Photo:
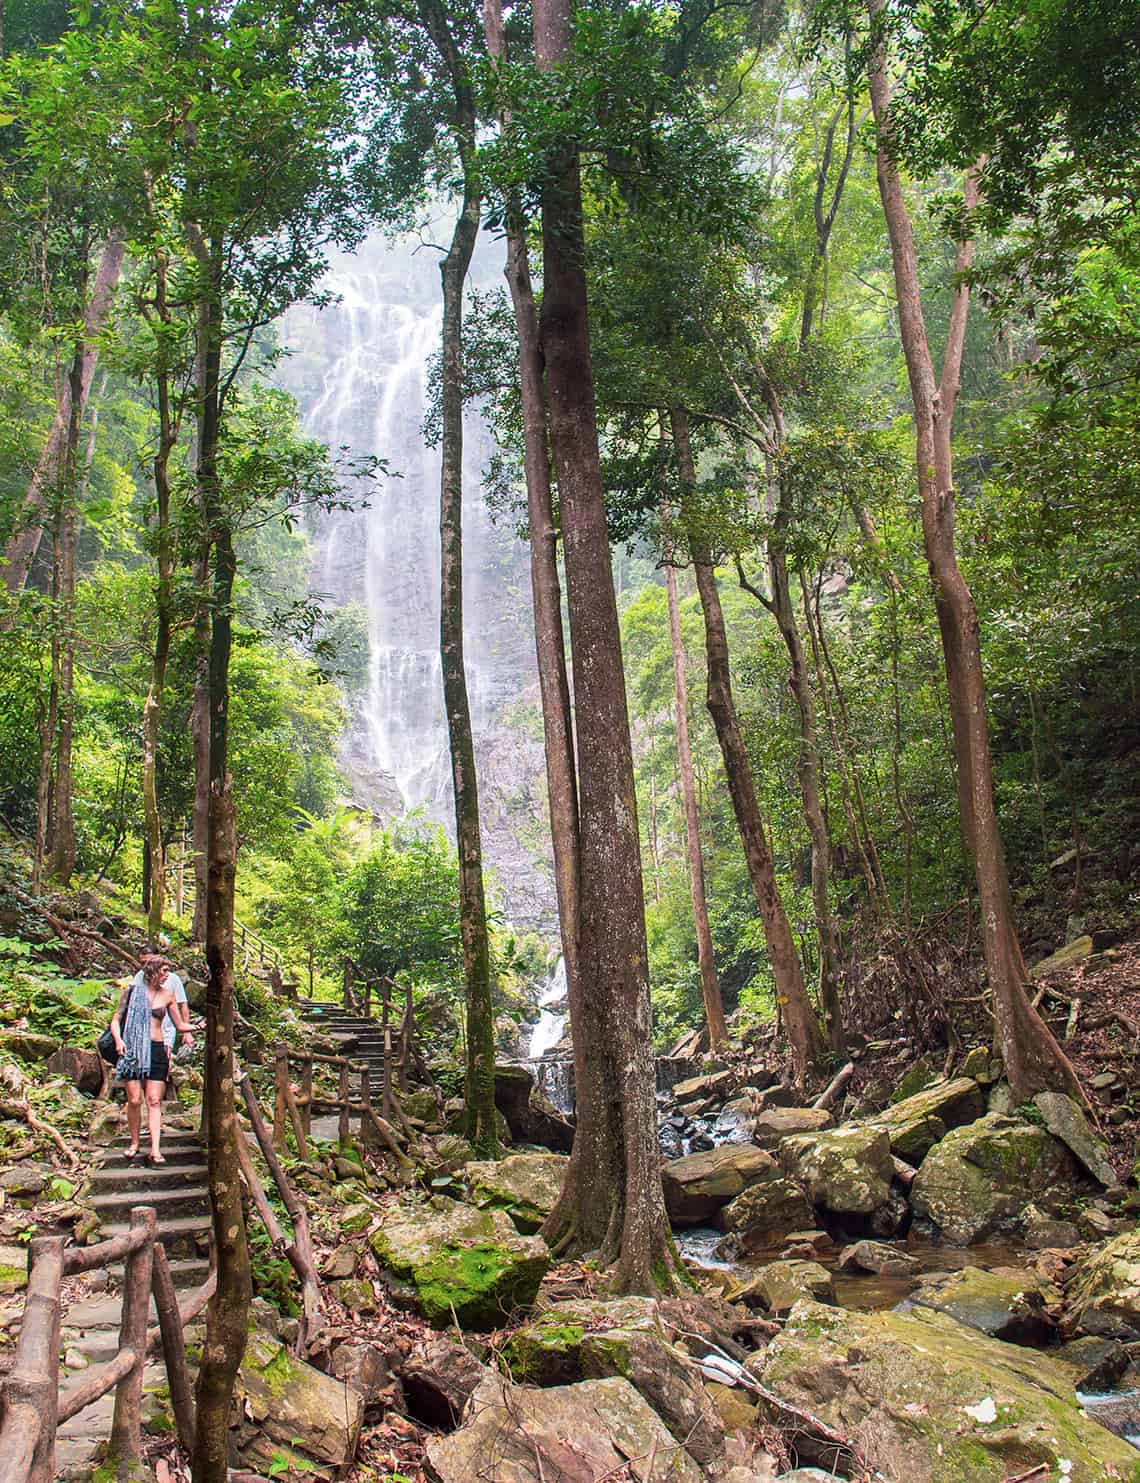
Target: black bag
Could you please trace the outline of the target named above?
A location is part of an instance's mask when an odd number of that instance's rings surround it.
[[[100,1035],[97,1041],[97,1050],[102,1060],[112,1066],[117,1064],[119,1057],[112,1032],[109,1028]]]

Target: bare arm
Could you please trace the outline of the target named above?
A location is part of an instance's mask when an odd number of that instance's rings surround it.
[[[168,1007],[168,1012],[176,1028],[183,1037],[192,1038],[190,1020],[187,1005],[175,998]]]
[[[133,985],[129,984],[123,990],[116,1009],[110,1023],[110,1030],[117,1049],[121,1055],[124,1049],[124,1043],[122,1033],[122,1022]]]

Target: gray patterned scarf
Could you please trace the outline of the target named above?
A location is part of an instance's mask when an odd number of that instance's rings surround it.
[[[129,991],[125,1016],[121,1027],[125,1050],[116,1067],[116,1074],[121,1080],[141,1075],[145,1079],[150,1070],[151,1049],[150,1014],[145,978],[140,982],[133,983]]]

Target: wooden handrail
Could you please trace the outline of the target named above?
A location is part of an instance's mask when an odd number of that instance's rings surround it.
[[[185,1352],[184,1325],[202,1312],[216,1288],[215,1272],[179,1306],[152,1207],[136,1206],[130,1212],[131,1229],[126,1235],[86,1248],[66,1248],[62,1237],[40,1237],[30,1243],[27,1293],[14,1366],[0,1384],[0,1478],[5,1483],[51,1483],[55,1475],[55,1442],[58,1425],[69,1420],[114,1389],[116,1393],[109,1455],[128,1470],[141,1464],[141,1411],[143,1371],[148,1350],[161,1338],[179,1440],[188,1448],[193,1442],[193,1401]],[[99,1266],[126,1257],[119,1348],[109,1361],[88,1373],[76,1388],[63,1397],[58,1393],[62,1278]],[[147,1317],[153,1292],[160,1324],[148,1330]]]

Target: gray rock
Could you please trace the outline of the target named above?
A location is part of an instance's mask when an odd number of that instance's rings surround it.
[[[1034,1101],[1049,1131],[1066,1145],[1085,1169],[1105,1187],[1116,1185],[1116,1176],[1109,1158],[1107,1145],[1094,1132],[1083,1111],[1071,1097],[1055,1091],[1044,1091],[1037,1094]]]
[[[956,1320],[991,1337],[1011,1343],[1040,1347],[1052,1342],[1057,1337],[1061,1300],[1061,1291],[1035,1272],[1008,1268],[988,1270],[968,1266],[952,1274],[932,1274],[923,1279],[911,1299],[915,1305],[946,1313]]]
[[[780,1146],[780,1159],[787,1173],[801,1182],[813,1203],[837,1214],[854,1213],[869,1214],[887,1203],[893,1171],[889,1138],[885,1131],[871,1127],[845,1127],[822,1133],[796,1135],[784,1139]]]
[[[771,1155],[755,1147],[732,1144],[665,1163],[662,1174],[666,1208],[671,1221],[679,1227],[706,1224],[723,1207],[752,1185],[771,1182],[780,1178],[780,1168]]]
[[[763,1147],[775,1149],[783,1138],[795,1134],[821,1131],[832,1126],[833,1120],[830,1113],[822,1109],[773,1106],[764,1110],[753,1121],[753,1137],[757,1144]]]
[[[280,1457],[301,1476],[331,1479],[342,1477],[355,1457],[363,1415],[363,1401],[357,1390],[299,1360],[277,1341],[256,1330],[250,1334],[238,1381],[234,1413],[240,1420],[236,1433],[237,1452],[244,1466],[263,1473],[272,1466],[280,1468]]]
[[[747,1246],[754,1247],[771,1244],[780,1236],[810,1227],[814,1217],[813,1209],[800,1187],[789,1179],[779,1178],[756,1184],[745,1190],[720,1211],[717,1222],[725,1231],[739,1233]]]
[[[1079,1260],[1070,1271],[1066,1284],[1067,1309],[1071,1320],[1083,1333],[1130,1342],[1140,1339],[1140,1227],[1117,1237]]]
[[[840,1271],[872,1274],[890,1278],[906,1277],[916,1273],[920,1267],[919,1262],[902,1248],[871,1240],[861,1240],[843,1248],[839,1255],[837,1264]]]

